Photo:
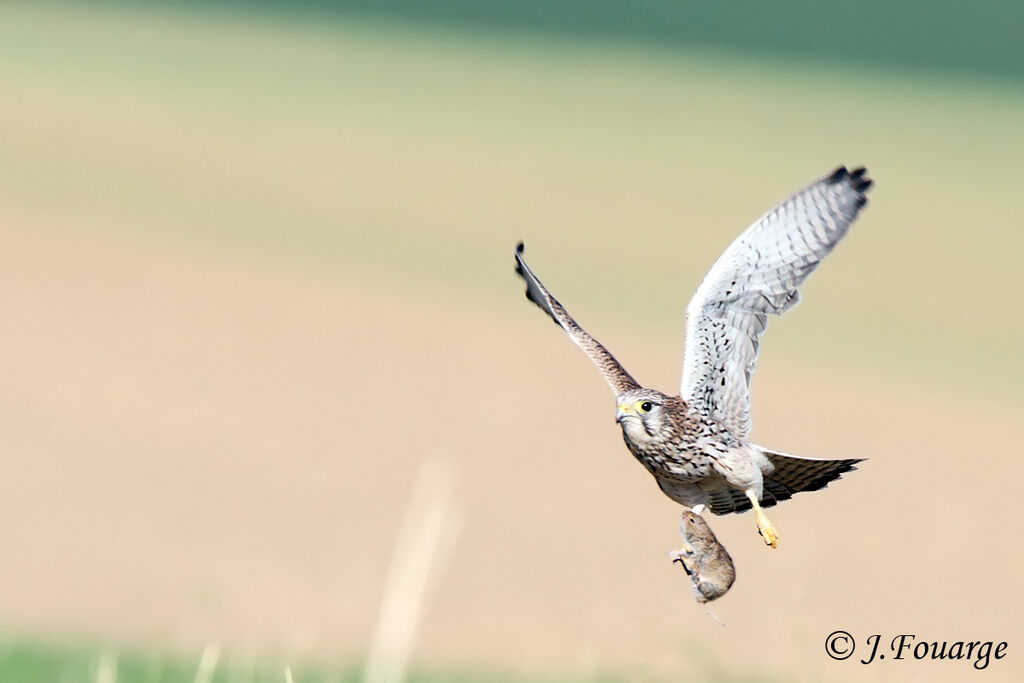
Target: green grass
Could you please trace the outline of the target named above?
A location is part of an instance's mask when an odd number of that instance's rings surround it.
[[[31,644],[23,642],[10,642],[0,648],[0,682],[9,683],[99,683],[105,674],[120,683],[192,683],[196,681],[200,654],[196,653],[195,658],[135,650],[121,651],[79,645]],[[290,668],[295,683],[359,683],[362,675],[361,666],[356,664],[293,661],[226,657],[219,660],[208,683],[285,683],[285,666]],[[516,674],[500,671],[467,668],[415,667],[407,674],[406,683],[611,683],[660,680],[640,675],[605,673],[586,676],[568,674]],[[716,665],[706,663],[704,673],[698,680],[710,683],[768,683],[777,679],[766,677],[731,673]]]
[[[519,35],[539,35],[555,40],[591,39],[629,44],[693,47],[741,53],[755,59],[763,57],[820,61],[825,63],[932,69],[1024,81],[1024,59],[1019,48],[1024,38],[1024,6],[1014,0],[989,0],[966,7],[955,0],[937,0],[924,4],[917,0],[860,0],[855,3],[823,3],[812,0],[793,0],[716,2],[712,0],[647,0],[637,3],[614,0],[387,0],[222,0],[219,4],[274,16],[314,15],[332,18],[362,15],[403,22],[457,27],[464,31],[483,30]],[[193,7],[205,4],[200,0],[162,0],[161,5]]]
[[[0,653],[0,680],[11,682],[93,683],[104,679],[101,670],[123,683],[192,683],[196,678],[199,657],[192,661],[181,658],[133,653],[118,653],[85,647],[68,647],[18,644],[5,647]],[[227,663],[216,669],[210,683],[228,683],[232,681],[271,682],[284,680],[283,668],[266,665]],[[303,672],[302,681],[358,681],[356,670],[343,668],[329,672],[321,671]]]
[[[783,196],[839,163],[867,163],[877,180],[872,204],[850,237],[805,288],[802,308],[772,329],[765,352],[807,357],[1017,400],[1024,377],[1024,318],[1012,312],[1024,242],[1019,220],[1024,150],[1024,98],[1019,89],[919,73],[730,57],[719,52],[669,50],[396,24],[334,17],[318,21],[183,8],[124,10],[5,3],[0,9],[0,77],[5,85],[5,105],[0,111],[0,207],[60,229],[187,245],[343,274],[368,286],[395,286],[499,309],[522,305],[510,265],[512,245],[526,237],[532,264],[583,323],[600,332],[602,320],[614,320],[665,338],[680,336],[684,303],[718,253],[739,231]]]

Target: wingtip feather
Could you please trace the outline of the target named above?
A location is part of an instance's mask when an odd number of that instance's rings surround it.
[[[856,194],[854,200],[855,206],[858,211],[865,206],[868,200],[866,194],[875,182],[869,177],[867,168],[863,166],[856,167],[852,172],[844,165],[835,169],[830,175],[825,178],[825,182],[831,185],[844,184],[852,189]]]
[[[522,255],[524,252],[525,247],[523,241],[519,241],[516,247],[515,252],[516,265],[515,270],[516,273],[525,279],[525,274],[523,268],[523,262]]]
[[[856,168],[852,171],[848,170],[846,166],[843,165],[836,168],[831,174],[826,177],[826,181],[831,184],[836,184],[848,179],[853,187],[857,190],[862,192],[867,190],[873,184],[873,180],[868,177],[868,171],[866,167],[862,166]]]
[[[834,170],[826,179],[830,184],[835,184],[841,181],[849,175],[849,172],[845,165],[841,165]]]

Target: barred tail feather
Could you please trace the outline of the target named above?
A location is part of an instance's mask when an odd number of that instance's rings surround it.
[[[773,471],[765,475],[763,500],[762,504],[767,506],[788,498],[797,493],[822,489],[845,473],[856,469],[855,465],[864,459],[841,459],[835,460],[800,457],[771,451],[757,446],[773,467]]]
[[[835,460],[808,458],[771,451],[759,446],[754,446],[770,464],[773,469],[764,475],[761,503],[762,507],[771,507],[782,501],[787,500],[797,493],[822,489],[845,473],[856,469],[855,465],[865,459],[845,459]],[[708,508],[713,513],[719,515],[745,511],[753,506],[741,490],[730,488],[724,488],[708,492]]]

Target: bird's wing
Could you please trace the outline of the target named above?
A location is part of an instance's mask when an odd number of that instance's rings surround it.
[[[753,224],[720,255],[687,307],[687,329],[681,397],[695,408],[724,422],[737,436],[744,437],[751,431],[749,378],[755,367],[760,335],[765,330],[768,314],[783,314],[799,301],[798,287],[843,237],[867,200],[865,194],[872,183],[863,167],[852,171],[841,168],[797,193]]]
[[[527,298],[543,310],[561,327],[567,332],[573,342],[582,349],[598,368],[614,392],[619,395],[631,389],[636,389],[641,387],[619,363],[607,349],[582,329],[557,300],[552,296],[541,282],[528,267],[523,258],[524,244],[520,243],[515,250],[516,272],[523,278],[527,285],[526,294]]]

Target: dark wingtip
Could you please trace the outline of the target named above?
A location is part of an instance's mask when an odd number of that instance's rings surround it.
[[[545,311],[554,323],[560,327],[562,325],[547,299],[549,298],[556,305],[559,304],[544,290],[543,286],[526,264],[522,256],[525,248],[522,240],[517,245],[515,252],[516,264],[515,272],[525,281],[526,285],[525,295],[527,299]]]
[[[863,166],[859,166],[850,172],[845,165],[839,167],[826,178],[826,182],[830,184],[847,183],[860,195],[856,198],[856,205],[858,209],[864,206],[867,202],[866,193],[873,185],[873,180],[867,176],[868,170]]]
[[[839,182],[849,175],[849,172],[844,164],[837,168],[828,176],[826,180],[830,183],[834,184]]]
[[[844,164],[835,169],[826,179],[829,183],[837,183],[849,178],[853,183],[855,187],[865,183],[871,184],[871,180],[867,176],[867,168],[863,166],[857,167],[850,172]]]

